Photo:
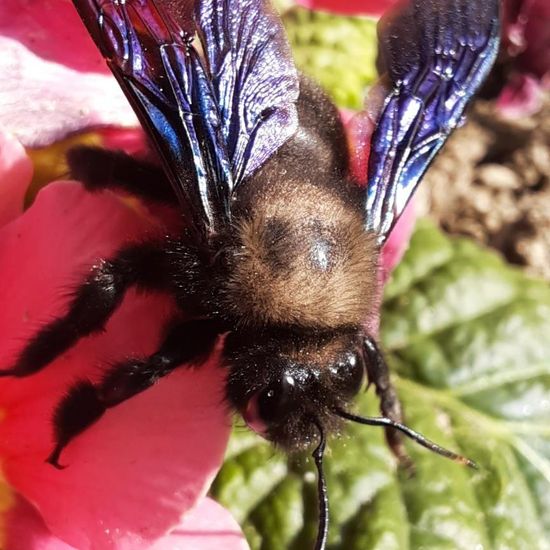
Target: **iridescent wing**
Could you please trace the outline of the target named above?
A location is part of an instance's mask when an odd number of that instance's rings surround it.
[[[298,122],[295,103],[299,94],[298,75],[293,63],[291,51],[279,17],[272,10],[266,0],[212,1],[200,2],[197,18],[199,33],[205,52],[212,80],[213,89],[219,105],[223,139],[227,148],[236,185],[243,179],[249,176],[264,162],[296,131]]]
[[[235,187],[275,153],[297,128],[296,100],[298,96],[298,78],[280,20],[263,0],[139,0],[72,0],[83,20],[137,114],[157,151],[184,210],[200,233],[206,236],[219,230],[230,218],[230,196]],[[192,43],[196,32],[199,37],[204,60]]]
[[[497,54],[499,39],[499,0],[414,0],[405,6],[401,6],[380,21],[379,33],[382,61],[390,81],[390,90],[382,106],[371,141],[367,176],[366,223],[367,229],[378,233],[380,245],[384,243],[414,192],[424,173],[450,134],[462,121],[464,109],[487,75]]]

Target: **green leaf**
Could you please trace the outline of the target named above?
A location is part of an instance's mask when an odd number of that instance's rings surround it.
[[[398,470],[379,429],[350,424],[342,437],[331,440],[326,460],[331,516],[329,549],[396,550],[550,549],[550,289],[547,284],[527,277],[494,254],[463,239],[451,240],[425,221],[417,227],[408,252],[386,288],[382,322],[382,341],[395,374],[395,379],[409,425],[440,444],[469,456],[479,464],[479,470],[468,469],[408,442],[407,447],[417,468],[414,477]],[[317,527],[316,478],[314,464],[307,456],[286,457],[248,430],[240,429],[234,433],[225,463],[212,488],[212,495],[231,510],[242,526],[253,549],[312,549]],[[357,408],[364,414],[376,414],[378,403],[371,389],[358,400]]]
[[[376,24],[374,20],[364,17],[341,16],[295,7],[283,13],[283,20],[292,48],[297,67],[324,87],[339,107],[358,110],[362,108],[365,91],[378,77],[375,64],[377,52]]]

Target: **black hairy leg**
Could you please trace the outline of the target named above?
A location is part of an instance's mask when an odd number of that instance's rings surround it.
[[[177,205],[177,200],[170,183],[161,167],[149,162],[137,159],[121,151],[113,151],[91,146],[79,146],[68,150],[67,155],[67,161],[71,177],[81,181],[89,191],[98,191],[106,189],[122,190],[145,200]]]
[[[180,366],[190,364],[197,365],[205,361],[212,352],[218,336],[223,329],[215,320],[195,320],[183,322],[173,323],[158,351],[147,358],[129,359],[114,366],[105,376],[101,382],[94,384],[89,381],[82,381],[74,385],[59,404],[54,414],[55,446],[47,461],[57,468],[62,468],[59,462],[62,451],[72,439],[97,421],[106,411],[152,386],[158,380]]]
[[[114,258],[102,261],[94,267],[84,283],[75,292],[66,314],[48,323],[29,341],[16,360],[15,365],[10,369],[0,371],[0,376],[27,376],[40,370],[71,347],[81,338],[102,330],[110,317],[120,304],[127,289],[133,285],[149,290],[168,290],[170,285],[170,252],[152,244],[133,245],[121,250]]]
[[[390,379],[389,369],[382,352],[379,348],[375,340],[369,336],[365,336],[363,346],[367,367],[368,382],[374,384],[376,392],[380,399],[380,408],[382,415],[390,419],[395,422],[403,423],[402,407],[394,387]],[[390,448],[399,461],[401,465],[409,469],[412,468],[412,461],[404,447],[401,434],[395,429],[388,427],[385,431],[388,444]]]

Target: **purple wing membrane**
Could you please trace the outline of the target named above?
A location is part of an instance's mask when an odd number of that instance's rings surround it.
[[[237,2],[206,0],[198,3],[197,18],[201,40],[204,46],[214,89],[220,105],[223,137],[228,149],[232,171],[236,178],[236,183],[250,175],[266,160],[296,131],[298,122],[295,104],[299,94],[298,77],[292,59],[292,55],[279,19],[265,0],[241,0]]]
[[[298,94],[298,79],[281,24],[263,1],[241,0],[197,0],[194,14],[191,0],[73,0],[76,8],[140,119],[160,157],[186,214],[190,216],[194,227],[207,236],[215,232],[230,219],[230,195],[239,181],[259,168],[297,129],[296,102]],[[205,64],[191,43],[197,30],[206,56]]]
[[[220,203],[213,199],[209,178],[214,168],[204,154],[201,139],[207,132],[205,124],[209,119],[203,115],[198,101],[200,93],[196,84],[196,69],[200,64],[197,54],[189,47],[191,35],[160,14],[154,2],[135,0],[124,2],[113,0],[74,0],[75,5],[88,29],[133,107],[161,158],[166,172],[182,205],[193,219],[193,225],[199,227],[214,227]],[[226,181],[216,182],[221,186],[227,186]]]
[[[366,208],[366,229],[378,232],[380,245],[384,243],[415,190],[424,173],[450,134],[462,121],[464,109],[487,75],[497,54],[499,39],[499,0],[413,0],[410,4],[384,17],[379,24],[379,36],[382,58],[391,82],[392,88],[385,101],[372,137],[368,169],[368,184]]]

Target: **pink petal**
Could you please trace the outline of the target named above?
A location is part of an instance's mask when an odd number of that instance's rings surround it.
[[[39,147],[48,145],[82,129],[94,126],[111,125],[131,127],[138,125],[135,116],[114,78],[109,76],[95,73],[81,73],[57,63],[40,58],[22,44],[10,38],[0,36],[0,73],[7,76],[0,81],[0,124],[15,135],[23,145],[30,147]]]
[[[2,0],[0,8],[0,35],[11,38],[25,46],[29,50],[44,60],[64,65],[78,72],[94,72],[111,75],[101,55],[86,32],[72,3],[67,0]]]
[[[0,227],[17,217],[23,210],[25,194],[31,179],[33,170],[32,163],[26,154],[22,146],[13,136],[3,132],[0,127]]]
[[[550,76],[550,3],[546,0],[531,0],[528,18],[525,30],[525,34],[527,41],[527,47],[520,57],[520,62],[523,68],[527,71],[531,71],[541,79],[546,76]]]
[[[542,106],[544,93],[540,83],[537,79],[530,75],[516,73],[510,80],[502,91],[497,100],[497,106],[503,115],[510,118],[519,118],[532,115],[538,112]]]
[[[19,497],[16,503],[14,503],[7,514],[3,517],[6,545],[9,550],[75,550],[74,547],[67,544],[51,534],[48,530],[39,514],[30,504],[23,499]]]
[[[386,10],[394,4],[397,0],[296,0],[297,4],[313,10],[319,10],[332,12],[337,14],[358,15],[368,15],[376,17],[380,17]]]
[[[376,123],[384,105],[388,90],[383,82],[379,81],[369,89],[363,110],[355,114],[340,110],[341,116],[346,128],[348,139],[350,153],[351,173],[355,180],[362,185],[366,185],[368,162],[370,151],[370,141],[373,133],[376,127]]]
[[[101,137],[102,147],[109,149],[122,150],[129,154],[142,157],[151,155],[145,134],[141,127],[128,129],[113,127],[108,127],[97,130],[97,134]]]
[[[201,500],[197,506],[186,515],[182,523],[166,537],[156,542],[149,550],[189,550],[194,549],[199,550],[247,550],[249,547],[239,526],[235,520],[226,509],[211,499],[207,498]],[[128,546],[125,550],[133,550],[135,546]]]
[[[188,550],[196,548],[202,550],[244,550],[248,549],[248,545],[237,523],[227,510],[209,498],[199,500],[199,504],[188,513],[180,524],[169,534],[156,541],[148,550]],[[5,517],[6,533],[6,544],[10,550],[76,550],[50,533],[39,515],[30,504],[20,498]],[[135,547],[131,539],[123,539],[117,545],[117,550],[133,550]]]
[[[367,182],[367,178],[368,162],[370,150],[370,142],[372,134],[375,128],[375,122],[367,112],[363,111],[348,119],[346,126],[346,131],[348,138],[348,143],[350,154],[350,169],[352,177],[362,186],[366,186]]]
[[[382,255],[381,270],[383,282],[386,282],[393,270],[397,266],[408,247],[411,236],[415,226],[416,218],[414,203],[414,197],[406,207],[391,233],[382,250]]]
[[[0,426],[0,454],[3,458],[3,470],[9,483],[37,507],[52,533],[80,550],[115,548],[119,541],[131,537],[134,549],[145,548],[180,522],[181,514],[193,506],[204,493],[222,461],[230,424],[223,401],[224,374],[213,360],[200,369],[181,369],[161,381],[154,387],[117,407],[68,446],[61,460],[70,467],[60,472],[44,462],[52,447],[51,415],[53,409],[72,382],[85,376],[93,380],[101,375],[101,367],[130,355],[144,355],[152,352],[158,344],[161,328],[173,307],[169,299],[163,296],[145,296],[130,292],[119,311],[112,318],[105,333],[84,340],[40,373],[24,379],[0,379],[0,408],[5,416]],[[113,194],[91,195],[74,183],[58,183],[47,186],[26,213],[0,231],[0,302],[3,306],[0,312],[0,367],[9,367],[14,354],[43,321],[63,313],[67,302],[67,293],[98,258],[108,256],[125,242],[161,232],[142,211],[131,208]]]
[[[504,5],[503,48],[511,57],[517,57],[515,64],[517,70],[531,74],[541,80],[550,76],[550,3],[546,0],[505,0]]]
[[[0,84],[0,123],[15,135],[27,147],[38,147],[47,145],[81,129],[93,126],[112,125],[131,127],[137,126],[137,121],[125,98],[81,22],[71,2],[64,0],[44,0],[40,2],[25,0],[2,0],[0,7],[0,71],[4,76]]]

